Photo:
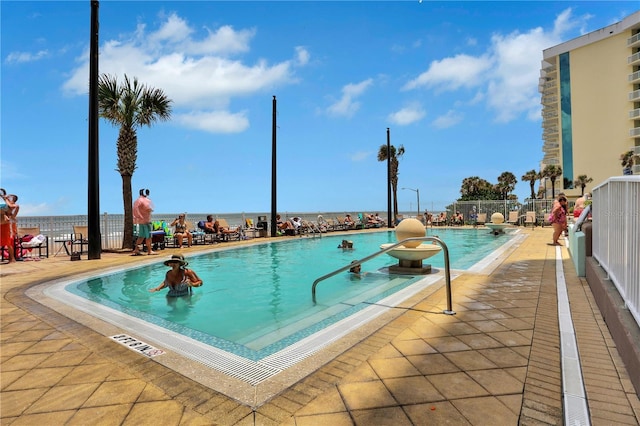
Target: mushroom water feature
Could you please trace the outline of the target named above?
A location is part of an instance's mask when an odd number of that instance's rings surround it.
[[[410,241],[387,252],[387,254],[399,260],[398,265],[389,266],[389,272],[400,274],[427,274],[431,273],[431,265],[423,265],[423,260],[439,253],[442,249],[439,245],[424,243],[420,241]],[[417,219],[410,218],[402,220],[395,228],[396,238],[398,242],[408,238],[425,237],[426,233],[425,226]],[[380,245],[380,248],[384,249],[394,244],[388,243]]]
[[[504,217],[501,213],[497,212],[492,214],[490,223],[485,223],[485,226],[489,228],[494,235],[499,235],[497,234],[504,233],[504,228],[510,227],[510,225],[504,222]]]

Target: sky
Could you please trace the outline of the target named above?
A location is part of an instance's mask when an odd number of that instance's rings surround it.
[[[519,179],[514,192],[522,202],[530,193],[529,184],[519,180],[528,170],[538,170],[543,154],[538,81],[543,50],[619,21],[639,9],[636,1],[412,1],[167,1],[101,1],[99,9],[99,71],[123,80],[125,75],[164,92],[172,101],[172,119],[138,129],[138,160],[131,186],[135,199],[140,188],[149,188],[156,212],[267,212],[271,210],[273,98],[276,102],[277,209],[282,212],[357,211],[387,211],[387,164],[376,159],[389,134],[391,144],[406,149],[399,163],[398,203],[400,211],[416,211],[418,194],[422,210],[438,211],[459,198],[463,179],[474,175],[496,184],[498,175],[508,170]],[[90,1],[0,1],[1,38],[0,187],[19,196],[20,216],[87,214],[88,183],[88,100],[90,21]],[[99,125],[100,212],[123,213],[122,180],[117,170],[116,143],[119,129],[101,118]]]

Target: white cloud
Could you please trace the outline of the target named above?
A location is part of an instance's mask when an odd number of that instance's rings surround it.
[[[210,111],[208,112],[191,112],[187,114],[179,114],[174,116],[174,120],[186,127],[213,133],[239,133],[245,130],[249,127],[249,121],[246,116],[247,112],[234,113],[230,113],[226,111]]]
[[[302,66],[307,64],[309,62],[310,56],[309,52],[303,47],[299,46],[294,50],[296,50],[297,58],[297,63]]]
[[[230,26],[223,26],[214,31],[205,28],[205,35],[195,30],[182,17],[172,14],[165,18],[157,31],[148,31],[146,25],[139,24],[134,33],[117,40],[106,40],[100,48],[100,72],[115,75],[121,81],[126,73],[130,77],[138,77],[140,82],[149,86],[162,89],[173,102],[174,118],[181,117],[178,122],[189,127],[212,132],[235,132],[245,130],[249,125],[246,114],[228,111],[231,99],[269,90],[273,88],[295,83],[294,67],[307,65],[310,58],[309,52],[301,47],[294,47],[294,53],[291,58],[275,63],[262,59],[247,64],[240,55],[250,50],[250,43],[256,34],[256,29],[245,29],[237,30]],[[85,51],[62,88],[67,95],[87,95],[88,51]],[[227,117],[228,123],[219,123],[214,117]]]
[[[420,120],[426,115],[426,111],[422,107],[422,106],[416,103],[403,108],[393,113],[389,114],[388,119],[391,123],[399,125],[407,125],[415,122]]]
[[[357,102],[355,99],[363,94],[373,83],[373,79],[370,78],[359,83],[345,85],[342,90],[342,97],[336,102],[327,108],[327,113],[332,116],[351,117],[355,114],[360,107],[360,102]]]
[[[430,64],[429,69],[421,74],[415,79],[410,81],[404,86],[404,90],[410,90],[425,86],[428,87],[437,87],[443,90],[456,90],[462,87],[471,87],[479,85],[482,81],[482,74],[492,66],[491,59],[485,56],[479,57],[475,57],[463,54],[459,54],[451,58],[445,58],[439,61],[434,61]]]
[[[41,50],[35,53],[25,52],[12,52],[8,54],[5,60],[5,63],[10,64],[19,63],[34,62],[40,60],[49,56],[49,52],[46,50]]]
[[[462,89],[475,89],[470,105],[483,100],[495,113],[495,120],[501,122],[508,122],[522,115],[533,120],[539,120],[540,103],[538,89],[539,70],[543,50],[561,43],[564,35],[571,30],[579,27],[582,32],[591,16],[587,15],[576,17],[572,15],[572,9],[568,8],[557,16],[552,29],[534,28],[524,32],[516,31],[509,34],[494,34],[491,38],[490,49],[477,56],[462,54],[433,61],[427,70],[404,85],[405,91],[424,87],[442,91],[452,91]],[[437,118],[434,123],[441,123]],[[442,123],[448,120],[444,117]]]
[[[360,162],[365,160],[369,158],[372,154],[370,151],[359,151],[352,154],[351,153],[350,159],[355,162]]]
[[[21,216],[34,216],[49,215],[55,211],[59,211],[59,206],[49,204],[44,202],[39,204],[20,204],[20,212],[19,212]]]
[[[463,120],[463,114],[457,112],[453,110],[449,110],[447,113],[436,118],[432,123],[434,127],[441,129],[448,128],[453,126],[457,124]]]

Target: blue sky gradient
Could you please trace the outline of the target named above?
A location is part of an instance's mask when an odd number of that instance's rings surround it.
[[[279,211],[386,211],[386,166],[375,157],[390,127],[392,144],[407,150],[400,162],[399,187],[418,188],[422,208],[439,210],[459,197],[463,178],[475,175],[494,183],[503,171],[513,172],[518,179],[529,170],[538,168],[543,154],[538,82],[542,50],[618,21],[637,10],[637,2],[596,1],[472,2],[409,1],[333,2],[213,2],[101,1],[100,6],[100,73],[136,77],[143,83],[164,90],[173,101],[173,119],[138,131],[138,161],[132,189],[149,188],[157,212],[261,212],[270,210],[272,97],[277,96],[278,204]],[[87,200],[89,1],[1,1],[1,187],[20,196],[21,215],[86,214]],[[100,210],[111,213],[123,212],[120,174],[115,171],[117,129],[100,120]],[[415,209],[415,191],[398,190],[399,210]],[[529,194],[529,184],[519,181],[515,192],[521,201]]]

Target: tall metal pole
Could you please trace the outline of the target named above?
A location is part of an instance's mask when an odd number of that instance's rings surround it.
[[[390,134],[390,130],[391,129],[387,128],[387,196],[388,200],[387,205],[387,219],[388,228],[394,228],[395,218],[392,217],[391,198],[392,191],[391,190],[391,155]]]
[[[417,198],[417,217],[415,218],[420,218],[421,214],[420,205],[419,189],[419,187],[417,190],[416,188]]]
[[[88,241],[88,259],[101,259],[100,213],[99,174],[99,135],[98,128],[99,124],[98,107],[98,77],[99,69],[98,65],[99,59],[98,43],[99,37],[99,21],[98,17],[99,1],[91,1],[91,22],[90,45],[89,94],[88,147]]]
[[[276,158],[277,158],[276,151],[277,144],[276,143],[276,129],[277,123],[276,116],[277,104],[276,97],[274,94],[272,104],[272,174],[272,185],[271,192],[272,196],[271,201],[271,237],[275,237],[277,234],[277,223],[276,219],[277,211],[277,193],[276,189],[277,187],[276,182],[277,178],[276,167],[277,163]]]

